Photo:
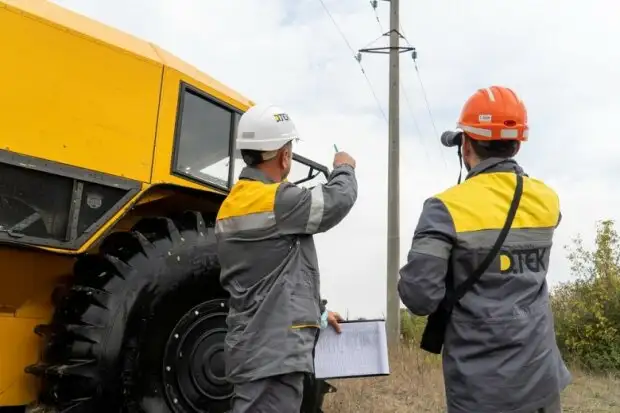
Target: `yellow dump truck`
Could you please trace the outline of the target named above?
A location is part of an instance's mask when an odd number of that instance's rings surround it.
[[[135,412],[154,413],[227,412],[233,388],[224,380],[223,343],[226,330],[227,298],[219,283],[219,265],[214,247],[213,222],[220,205],[243,165],[233,139],[240,115],[254,103],[161,48],[43,0],[0,0],[0,412]],[[295,154],[293,171],[304,185],[327,176],[327,168]],[[324,393],[332,388],[326,383],[309,378],[304,405],[307,412],[319,409]]]

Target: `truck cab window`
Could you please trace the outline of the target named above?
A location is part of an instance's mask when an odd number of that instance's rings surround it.
[[[182,97],[179,125],[177,130],[174,165],[175,172],[203,182],[225,188],[228,188],[229,154],[233,112],[195,93],[185,89],[182,93]]]

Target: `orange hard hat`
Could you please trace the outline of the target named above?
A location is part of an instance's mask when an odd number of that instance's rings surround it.
[[[480,89],[469,98],[464,105],[456,126],[473,139],[482,141],[507,140],[528,141],[527,111],[524,104],[514,91],[509,88],[500,86],[493,86],[486,88]]]

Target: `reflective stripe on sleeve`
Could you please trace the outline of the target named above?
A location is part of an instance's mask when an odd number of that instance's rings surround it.
[[[306,227],[306,233],[315,233],[318,229],[321,223],[323,217],[324,207],[324,200],[323,189],[322,185],[318,185],[311,190],[311,203],[310,208],[309,215]]]
[[[241,231],[263,229],[275,226],[276,222],[274,212],[263,212],[261,213],[257,213],[240,216],[231,217],[217,221],[215,229],[216,233],[232,233]]]
[[[415,240],[412,247],[411,251],[422,254],[429,255],[439,258],[448,259],[450,255],[451,245],[445,241],[433,238],[427,238],[429,237]]]

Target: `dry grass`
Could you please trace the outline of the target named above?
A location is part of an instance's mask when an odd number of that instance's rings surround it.
[[[387,377],[329,381],[338,389],[336,393],[328,394],[324,406],[324,413],[374,413],[445,412],[444,389],[440,358],[426,353],[413,346],[403,346],[391,355],[391,375]],[[620,412],[620,378],[592,376],[571,369],[573,376],[573,382],[565,391],[562,396],[563,409],[565,413],[585,413],[598,412],[603,413]]]

